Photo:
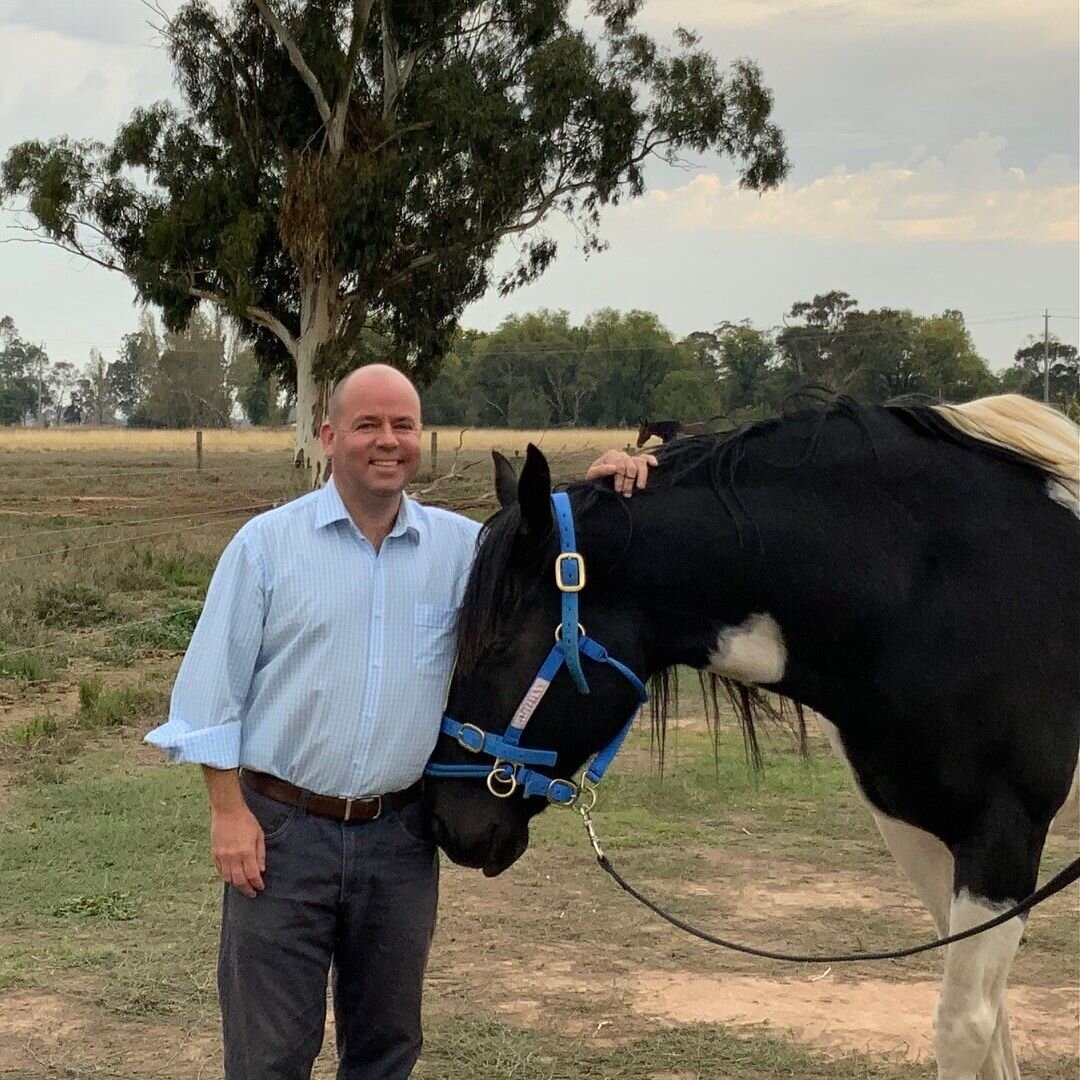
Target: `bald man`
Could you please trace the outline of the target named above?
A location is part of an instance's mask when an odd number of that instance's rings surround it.
[[[436,740],[454,653],[454,624],[480,525],[464,517],[415,502],[404,493],[421,461],[421,403],[416,389],[402,373],[380,364],[350,372],[336,387],[320,434],[333,476],[325,487],[248,521],[226,547],[209,588],[206,603],[175,683],[168,721],[146,737],[176,761],[201,764],[209,793],[212,855],[225,886],[218,974],[227,1080],[307,1080],[323,1042],[327,979],[332,972],[340,1080],[405,1080],[421,1050],[421,989],[434,928],[438,889],[438,858],[420,809],[420,777]],[[611,476],[624,495],[644,484],[651,459],[609,451],[588,470],[591,478]]]

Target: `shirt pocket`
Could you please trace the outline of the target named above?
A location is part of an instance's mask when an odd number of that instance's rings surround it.
[[[452,662],[456,639],[456,622],[459,608],[419,603],[415,605],[414,624],[414,662],[418,665],[430,666],[437,665],[449,667]]]

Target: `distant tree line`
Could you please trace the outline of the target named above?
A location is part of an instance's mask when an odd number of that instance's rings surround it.
[[[542,311],[507,318],[493,334],[462,331],[424,396],[426,418],[432,423],[516,427],[579,426],[619,427],[635,424],[641,419],[699,420],[719,416],[736,421],[774,415],[791,395],[811,387],[874,403],[912,394],[933,400],[958,402],[997,392],[1012,391],[1043,398],[1043,343],[1029,341],[1017,350],[1013,364],[997,375],[977,353],[961,312],[952,309],[929,317],[890,307],[863,311],[853,297],[835,290],[792,305],[782,328],[769,330],[730,320],[678,340],[650,312],[602,310],[575,326],[564,311]],[[1050,341],[1050,400],[1080,418],[1080,367],[1075,346]]]
[[[1041,399],[1044,392],[1044,342],[1030,339],[1016,350],[1013,364],[996,375],[978,354],[959,310],[924,317],[899,308],[862,309],[852,296],[835,290],[792,305],[780,329],[759,329],[742,320],[676,338],[651,312],[602,309],[575,325],[565,311],[543,310],[509,317],[492,333],[460,329],[442,364],[424,389],[425,420],[431,424],[517,427],[627,427],[647,419],[699,420],[720,417],[735,421],[774,415],[791,395],[811,387],[875,403],[906,395],[957,402],[1008,390]],[[0,424],[125,424],[138,427],[223,427],[243,422],[258,425],[285,423],[294,391],[264,371],[224,317],[195,312],[183,333],[161,332],[147,311],[110,363],[95,349],[81,369],[67,360],[51,361],[44,349],[21,338],[10,316],[0,320]],[[1080,367],[1076,347],[1052,338],[1048,346],[1050,401],[1080,420]],[[395,357],[379,336],[370,332],[359,341],[355,363]]]
[[[245,420],[252,424],[283,424],[289,405],[275,377],[260,373],[252,348],[244,344],[223,317],[196,312],[182,333],[160,332],[153,316],[145,310],[135,331],[126,335],[115,359],[108,363],[96,348],[80,368],[68,360],[52,361],[44,350],[21,339],[10,316],[0,320],[0,424],[65,425],[123,425],[146,428],[228,427]]]

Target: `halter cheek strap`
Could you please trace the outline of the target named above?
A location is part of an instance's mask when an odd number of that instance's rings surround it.
[[[580,639],[583,633],[579,623],[579,607],[578,594],[584,588],[586,581],[584,558],[576,551],[576,539],[572,510],[568,495],[562,491],[551,495],[555,519],[560,534],[561,552],[555,563],[556,584],[562,595],[562,621],[560,629],[556,631],[556,638],[563,641],[567,668],[579,692],[588,695],[589,689],[580,661]]]
[[[581,656],[611,666],[632,684],[641,705],[649,699],[644,682],[624,664],[609,655],[605,648],[587,635],[580,625],[578,595],[586,583],[584,558],[577,551],[572,511],[568,495],[559,491],[551,496],[562,547],[555,563],[556,583],[562,595],[562,623],[556,631],[555,643],[514,713],[505,732],[501,736],[444,715],[439,728],[469,752],[493,757],[494,765],[429,763],[424,773],[435,777],[486,778],[491,793],[506,798],[520,785],[525,797],[539,796],[561,805],[575,804],[583,787],[598,784],[617,755],[637,714],[637,707],[615,737],[595,756],[582,775],[580,784],[541,773],[530,766],[553,767],[557,759],[556,752],[520,747],[520,741],[529,721],[564,663],[579,693],[590,693],[581,662]]]

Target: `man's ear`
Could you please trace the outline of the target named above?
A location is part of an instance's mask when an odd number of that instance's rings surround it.
[[[517,487],[517,497],[523,521],[529,534],[537,539],[546,535],[553,525],[553,511],[551,503],[551,478],[548,464],[542,452],[530,442],[527,447],[525,463]]]
[[[495,490],[500,507],[505,508],[517,501],[518,483],[518,478],[509,460],[497,450],[492,450],[492,455],[494,466]]]

